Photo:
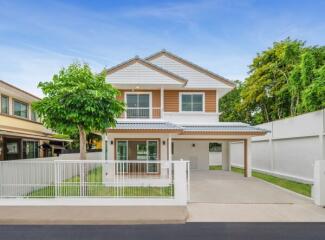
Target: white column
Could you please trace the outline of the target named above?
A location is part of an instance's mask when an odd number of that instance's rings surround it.
[[[251,177],[252,175],[252,171],[251,162],[252,164],[251,155],[251,138],[247,138],[245,141],[244,148],[245,146],[244,152],[245,150],[245,155],[244,159],[245,162],[244,166],[245,166],[244,172],[245,170],[245,177]]]
[[[168,138],[164,136],[165,137],[161,137],[161,147],[160,151],[161,153],[160,160],[168,160],[169,155],[168,154]]]
[[[186,205],[187,203],[188,198],[187,179],[186,175],[187,167],[186,162],[184,161],[176,161],[173,163],[174,169],[174,181],[175,191],[175,195],[174,197],[178,205]]]
[[[222,145],[222,170],[227,171],[231,171],[230,154],[230,143],[228,142],[223,142]]]
[[[161,96],[160,103],[160,115],[163,120],[164,116],[164,88],[161,88],[160,93],[160,98]]]
[[[107,138],[107,133],[103,134],[102,135],[102,154],[101,159],[103,160],[107,160],[106,157],[108,152],[106,151],[108,151],[107,146],[107,140],[108,136]]]
[[[172,139],[170,135],[169,134],[168,141],[168,160],[171,161],[172,159]]]

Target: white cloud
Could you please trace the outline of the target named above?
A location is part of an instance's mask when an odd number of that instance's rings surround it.
[[[77,58],[71,56],[59,54],[57,53],[39,49],[29,50],[9,47],[1,46],[0,49],[0,79],[6,81],[38,96],[42,96],[41,91],[37,88],[37,84],[41,81],[46,81],[51,80],[53,75],[59,71],[59,69],[66,66],[74,61],[86,62],[85,59]],[[96,71],[100,71],[104,66],[93,61],[87,63]]]

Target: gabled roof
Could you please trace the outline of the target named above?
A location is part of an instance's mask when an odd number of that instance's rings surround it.
[[[40,100],[42,99],[28,92],[17,87],[2,80],[0,80],[0,85],[3,84],[10,88],[18,91],[24,94],[28,95],[36,100]]]
[[[163,55],[164,55],[172,59],[189,67],[195,70],[207,75],[212,78],[222,82],[231,87],[235,87],[237,85],[230,80],[223,77],[204,68],[191,62],[180,57],[164,49],[160,51],[145,58],[146,61],[150,61],[158,58]]]
[[[181,83],[186,84],[187,82],[187,80],[181,77],[162,68],[156,65],[151,63],[148,61],[142,59],[137,56],[135,57],[130,59],[115,66],[108,69],[107,70],[107,75],[113,74],[115,72],[136,63],[139,63],[153,70],[158,72],[175,80]]]

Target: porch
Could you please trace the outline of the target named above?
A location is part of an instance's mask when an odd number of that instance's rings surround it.
[[[219,158],[221,156],[222,169],[225,171],[231,171],[230,152],[230,142],[235,141],[244,141],[244,161],[245,177],[251,177],[250,141],[250,137],[242,138],[213,138],[200,135],[180,138],[179,136],[161,133],[159,134],[131,134],[121,133],[119,134],[111,134],[104,136],[103,147],[103,159],[108,160],[127,161],[135,164],[129,165],[125,165],[124,171],[130,174],[134,171],[149,175],[159,174],[158,175],[164,174],[164,167],[169,161],[188,160],[190,163],[190,170],[209,170],[209,163],[211,160],[211,146],[217,145]],[[139,166],[135,163],[138,161],[147,161],[149,164]],[[160,165],[153,163],[162,161]],[[115,171],[113,168],[111,171]]]

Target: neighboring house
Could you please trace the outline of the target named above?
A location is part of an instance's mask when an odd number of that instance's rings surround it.
[[[107,133],[103,137],[103,154],[105,159],[112,160],[146,160],[150,161],[163,160],[177,160],[182,159],[190,161],[192,169],[209,169],[209,144],[217,142],[222,144],[223,168],[229,170],[229,141],[244,140],[245,161],[244,163],[246,176],[250,176],[251,172],[250,165],[250,140],[251,136],[265,135],[265,130],[254,127],[241,123],[233,123],[219,122],[218,102],[221,97],[235,87],[234,83],[214,73],[164,50],[143,59],[136,57],[107,70],[107,81],[120,90],[121,94],[120,99],[126,103],[127,110],[118,120],[115,128],[107,129]],[[146,173],[159,173],[159,169],[146,168]]]
[[[39,98],[10,84],[0,80],[0,156],[0,160],[7,160],[22,159],[42,157],[47,157],[59,152],[64,148],[63,143],[67,140],[58,139],[54,138],[52,132],[44,127],[39,121],[36,114],[31,110],[31,102],[39,100]]]

